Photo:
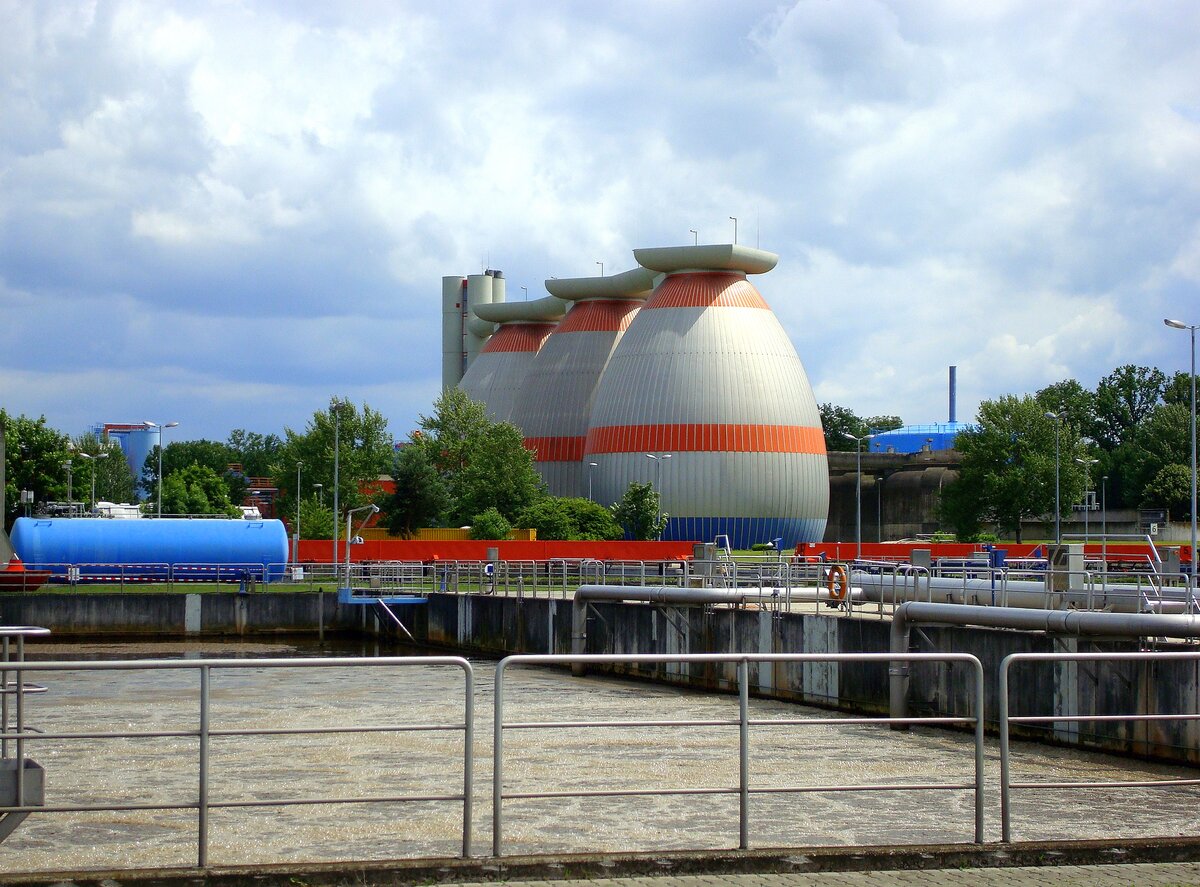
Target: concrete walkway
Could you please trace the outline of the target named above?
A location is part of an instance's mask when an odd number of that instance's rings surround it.
[[[581,880],[550,880],[504,881],[505,887],[573,887],[578,884],[593,887],[739,887],[908,887],[1016,887],[1020,885],[1051,885],[1061,887],[1200,887],[1200,862],[1066,866],[1021,867],[997,869],[968,869],[903,871],[754,874],[671,875]],[[493,887],[497,882],[460,883],[459,887]]]

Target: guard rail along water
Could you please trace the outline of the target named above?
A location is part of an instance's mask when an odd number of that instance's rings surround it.
[[[503,856],[505,799],[570,798],[731,795],[739,796],[738,849],[750,848],[749,798],[755,793],[801,793],[974,791],[974,842],[984,843],[983,720],[984,689],[982,664],[974,655],[954,653],[888,653],[822,654],[663,654],[519,655],[507,657],[498,664],[495,675],[493,753],[493,857]],[[898,725],[894,717],[749,719],[749,663],[892,663],[896,661],[962,663],[969,666],[973,688],[973,714],[969,717],[923,717],[903,719],[905,725],[972,725],[974,729],[974,783],[859,784],[753,787],[750,769],[750,727],[770,725],[817,726]],[[579,791],[506,792],[504,781],[504,738],[506,732],[574,728],[686,728],[699,726],[736,726],[739,730],[738,753],[739,777],[737,786],[708,786],[701,788],[639,788]],[[566,665],[658,664],[719,663],[736,665],[739,706],[737,720],[673,720],[505,722],[504,714],[506,675],[513,665]]]
[[[1060,663],[1137,661],[1142,662],[1200,661],[1200,652],[1131,652],[1127,653],[1026,653],[1010,654],[1002,660],[999,671],[1000,783],[1002,841],[1012,841],[1011,796],[1013,790],[1050,791],[1058,792],[1106,789],[1150,788],[1163,789],[1200,786],[1200,778],[1105,781],[1074,780],[1066,781],[1013,782],[1010,736],[1012,724],[1051,725],[1058,729],[1083,723],[1119,722],[1144,723],[1200,720],[1200,712],[1099,715],[1095,714],[1015,715],[1010,714],[1010,674],[1013,667],[1028,663]]]
[[[21,687],[25,673],[144,671],[192,671],[198,675],[198,728],[186,730],[54,731],[31,732],[18,707],[17,761],[24,761],[24,746],[54,742],[189,739],[196,740],[197,794],[187,800],[83,804],[29,804],[19,792],[10,804],[0,796],[0,816],[98,811],[196,810],[196,858],[199,868],[208,865],[210,812],[221,809],[305,806],[332,804],[390,804],[414,802],[450,802],[462,805],[462,857],[470,855],[473,796],[474,679],[472,666],[464,658],[451,656],[412,657],[279,659],[147,660],[84,662],[9,662],[8,667]],[[288,735],[398,733],[448,730],[463,733],[462,792],[408,795],[258,797],[229,800],[211,797],[212,782],[222,774],[212,772],[209,763],[212,742],[231,737],[264,737]],[[313,725],[281,728],[249,728],[215,729],[210,726],[213,703],[210,691],[212,673],[223,670],[363,668],[374,669],[430,667],[453,666],[463,670],[463,719],[446,723]]]

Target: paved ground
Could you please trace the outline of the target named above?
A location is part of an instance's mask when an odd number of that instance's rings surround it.
[[[814,873],[810,874],[725,874],[674,876],[667,875],[604,879],[505,881],[506,887],[572,887],[577,884],[592,887],[747,887],[918,887],[1014,887],[1018,885],[1053,885],[1057,887],[1187,887],[1200,884],[1200,863],[1166,863],[996,868],[978,868],[943,870]],[[493,887],[497,882],[462,883],[457,887]]]

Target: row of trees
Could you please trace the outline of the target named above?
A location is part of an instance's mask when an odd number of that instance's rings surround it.
[[[169,443],[162,451],[162,514],[237,514],[251,478],[266,477],[277,490],[276,515],[291,520],[298,514],[306,538],[331,538],[334,528],[335,460],[339,514],[373,502],[381,507],[385,526],[404,537],[423,526],[471,526],[478,538],[504,538],[513,526],[536,529],[541,539],[618,539],[628,532],[636,538],[656,538],[665,523],[656,491],[646,484],[633,484],[621,502],[609,509],[585,499],[549,497],[516,426],[489,421],[484,406],[456,390],[445,393],[403,447],[394,448],[385,417],[370,408],[335,397],[327,409],[315,412],[303,430],[285,429],[283,437],[236,429],[226,441],[192,440]],[[0,413],[7,434],[6,527],[20,514],[19,490],[32,489],[38,502],[66,501],[73,469],[73,500],[89,500],[93,471],[97,500],[134,501],[138,488],[146,495],[145,511],[158,512],[160,454],[156,447],[149,455],[136,482],[118,445],[86,434],[74,440],[46,426],[45,422]],[[383,495],[383,482],[390,474],[396,492]]]
[[[959,479],[942,492],[942,518],[963,538],[974,538],[986,524],[994,524],[1020,541],[1020,520],[1054,514],[1056,471],[1061,513],[1064,517],[1100,489],[1108,507],[1163,508],[1179,518],[1190,514],[1190,375],[1181,372],[1169,377],[1156,368],[1126,365],[1111,371],[1092,391],[1070,379],[1045,387],[1032,396],[1008,396],[980,404],[976,430],[960,433],[955,443],[963,458]]]
[[[483,405],[456,389],[445,392],[435,403],[433,414],[420,417],[419,426],[397,455],[392,473],[396,492],[380,501],[385,523],[392,533],[407,537],[421,527],[470,525],[476,538],[504,538],[513,526],[538,530],[538,539],[572,539],[599,540],[623,538],[627,531],[635,538],[656,538],[667,518],[659,515],[657,493],[648,485],[634,484],[611,510],[586,499],[549,496],[533,465],[533,454],[524,447],[520,430],[511,424],[491,422]]]

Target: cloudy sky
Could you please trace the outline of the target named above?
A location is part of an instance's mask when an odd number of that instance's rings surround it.
[[[331,2],[0,1],[0,405],[76,434],[94,421],[180,421],[179,439],[299,428],[336,393],[381,410],[402,438],[440,388],[440,276],[504,269],[510,299],[544,295],[543,279],[632,268],[632,248],[733,238],[780,254],[779,268],[755,281],[791,335],[820,400],[917,423],[946,420],[946,366],[959,365],[959,418],[971,417],[980,399],[1029,391],[1070,376],[1089,386],[1122,362],[1186,368],[1187,336],[1162,326],[1165,315],[1200,323],[1200,3],[814,0],[795,2]]]

